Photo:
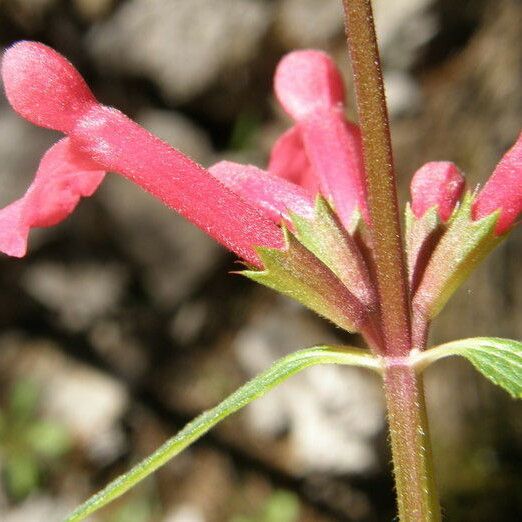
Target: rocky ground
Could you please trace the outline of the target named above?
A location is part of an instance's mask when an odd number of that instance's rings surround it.
[[[229,272],[235,268],[234,259],[190,225],[133,186],[113,176],[62,225],[33,234],[30,256],[20,261],[0,257],[0,520],[8,522],[57,522],[80,501],[154,449],[200,411],[211,406],[282,354],[320,342],[356,342],[300,307]],[[223,156],[264,165],[273,140],[288,124],[271,97],[271,76],[279,57],[293,48],[316,47],[328,50],[347,71],[340,0],[5,0],[0,3],[0,46],[21,38],[39,39],[61,51],[79,67],[101,101],[121,108],[152,131],[207,166]],[[312,368],[223,424],[149,480],[92,520],[107,522],[213,522],[380,521],[393,519],[394,505],[380,383],[356,369]],[[521,6],[517,0],[375,0],[376,16],[383,55],[397,164],[404,195],[412,172],[427,160],[452,159],[466,172],[470,185],[482,183],[519,131],[522,112]],[[447,361],[427,373],[428,396],[439,479],[447,518],[455,522],[511,522],[522,519],[522,408],[457,361]],[[433,342],[483,334],[522,338],[522,276],[519,269],[522,235],[519,229],[457,295],[434,327]],[[0,100],[0,206],[21,194],[35,171],[40,155],[57,137],[22,121]]]

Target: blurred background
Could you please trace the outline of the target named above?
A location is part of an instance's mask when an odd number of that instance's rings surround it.
[[[0,519],[4,522],[52,522],[61,520],[71,508],[145,456],[202,410],[214,405],[250,377],[287,352],[316,343],[358,342],[286,299],[228,272],[235,269],[234,257],[136,187],[111,174],[94,197],[83,201],[72,217],[59,226],[33,233],[29,257],[17,260],[0,257]],[[340,0],[0,0],[0,45],[5,47],[17,39],[37,39],[58,49],[78,67],[102,102],[120,108],[156,134],[207,166],[223,157],[265,166],[272,143],[289,124],[272,97],[271,78],[279,57],[293,48],[314,47],[329,51],[345,73],[351,96]],[[377,379],[356,369],[327,367],[310,369],[230,419],[122,499],[91,519],[102,522],[207,522],[388,521],[394,518],[394,502],[382,399]],[[386,79],[397,167],[404,200],[411,174],[427,160],[453,160],[465,171],[471,187],[483,183],[504,151],[515,141],[522,119],[522,4],[517,0],[377,0],[375,6]],[[455,522],[514,522],[522,519],[522,406],[475,374],[465,362],[448,359],[427,372],[428,401],[438,475],[446,519]],[[433,327],[432,342],[482,335],[522,338],[522,230],[516,231],[462,288]],[[2,97],[0,101],[0,207],[22,194],[35,172],[42,154],[58,137],[18,119]]]

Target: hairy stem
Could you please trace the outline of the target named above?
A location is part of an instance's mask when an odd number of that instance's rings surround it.
[[[410,299],[400,222],[392,150],[384,88],[372,11],[371,0],[343,0],[347,36],[354,77],[359,120],[362,133],[372,248],[385,342],[385,358],[384,386],[387,405],[400,522],[438,522],[441,518],[437,492],[434,479],[422,380],[406,359],[412,348]]]
[[[431,449],[422,378],[409,364],[395,363],[387,366],[384,373],[384,386],[386,398],[392,450],[399,516],[400,522],[440,522],[441,516],[433,469]]]
[[[362,133],[368,205],[371,222],[371,232],[377,284],[380,296],[382,320],[385,336],[387,354],[394,356],[406,355],[411,350],[410,329],[410,313],[406,267],[404,259],[392,151],[384,89],[370,0],[343,0],[347,35],[355,83],[359,121]]]

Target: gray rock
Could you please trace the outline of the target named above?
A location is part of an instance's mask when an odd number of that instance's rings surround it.
[[[342,4],[340,0],[283,0],[278,3],[276,18],[276,30],[278,38],[286,48],[323,47],[329,44],[335,38],[343,34],[343,15]]]
[[[143,277],[151,298],[159,305],[172,306],[178,303],[190,294],[197,282],[211,270],[219,256],[219,247],[201,231],[138,187],[118,176],[110,176],[104,183],[99,192],[100,197],[120,228],[122,245],[143,268]]]
[[[260,0],[131,0],[123,4],[110,19],[94,28],[88,42],[90,50],[100,65],[125,74],[147,77],[156,83],[166,97],[175,102],[183,102],[196,97],[217,81],[223,70],[238,69],[256,56],[261,40],[266,34],[271,22],[271,7]]]
[[[27,270],[23,277],[23,285],[28,293],[52,310],[58,313],[61,323],[67,328],[74,331],[87,328],[97,319],[102,317],[114,310],[121,297],[126,280],[126,274],[123,266],[90,263],[71,265],[47,262],[34,265]]]

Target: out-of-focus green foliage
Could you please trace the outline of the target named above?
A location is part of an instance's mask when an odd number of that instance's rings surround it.
[[[46,471],[52,468],[66,452],[70,449],[71,443],[70,435],[64,427],[54,422],[41,419],[38,414],[39,391],[38,386],[26,379],[20,379],[13,386],[10,392],[7,404],[0,414],[0,449],[2,474],[7,492],[15,500],[21,500],[39,487]]]
[[[239,515],[233,517],[229,522],[297,522],[299,514],[299,501],[296,495],[286,491],[278,490],[273,493],[267,500],[258,513],[251,516]]]

